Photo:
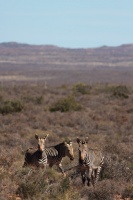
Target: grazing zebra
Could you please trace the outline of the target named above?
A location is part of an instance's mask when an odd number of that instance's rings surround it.
[[[25,160],[23,166],[23,167],[30,166],[38,168],[39,167],[43,168],[46,167],[47,162],[47,158],[46,154],[44,150],[45,146],[45,142],[48,135],[47,135],[43,138],[41,138],[37,135],[35,135],[35,137],[38,141],[38,147],[37,149],[31,148],[27,149],[26,153],[25,154]]]
[[[65,142],[58,144],[57,145],[45,148],[45,150],[44,150],[47,156],[47,160],[50,168],[51,167],[54,165],[57,165],[60,170],[65,177],[64,169],[62,168],[62,164],[61,164],[63,157],[67,156],[71,159],[69,160],[73,160],[74,159],[74,155],[72,143],[71,141],[67,141],[69,142]]]
[[[81,140],[78,138],[77,137],[77,142],[79,146],[78,148],[79,154],[79,163],[82,180],[82,182],[85,186],[86,178],[88,182],[87,185],[90,186],[90,181],[94,187],[97,182],[98,181],[100,172],[103,164],[104,159],[104,155],[103,157],[102,152],[97,149],[88,149],[88,136],[85,140]]]

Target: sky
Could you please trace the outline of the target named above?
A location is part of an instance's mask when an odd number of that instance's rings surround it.
[[[60,47],[73,48],[83,48],[98,47],[106,45],[107,46],[120,46],[118,45],[133,43],[133,0],[0,0],[0,43],[7,42],[14,42],[31,44],[40,45],[55,45]]]

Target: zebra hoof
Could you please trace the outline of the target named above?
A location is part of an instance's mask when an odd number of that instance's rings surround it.
[[[90,187],[90,182],[89,183],[88,181],[87,186]]]
[[[63,173],[63,177],[65,178],[66,177],[66,173]]]

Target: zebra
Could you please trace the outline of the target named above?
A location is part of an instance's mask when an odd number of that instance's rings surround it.
[[[31,148],[27,149],[25,155],[23,167],[32,166],[30,167],[41,168],[46,168],[47,162],[47,157],[45,151],[44,152],[45,147],[45,143],[47,136],[48,138],[48,133],[44,138],[40,138],[36,133],[35,137],[38,141],[38,147],[37,149]],[[32,169],[31,169],[29,173],[28,174],[30,173]]]
[[[94,188],[98,181],[100,172],[101,172],[102,165],[104,164],[104,157],[101,151],[97,149],[88,149],[88,137],[86,137],[85,140],[80,140],[78,137],[77,139],[79,155],[79,167],[82,179],[82,182],[84,186],[87,178],[87,185],[90,186],[90,181]]]
[[[47,161],[50,168],[52,168],[54,164],[55,165],[56,165],[64,176],[66,176],[66,175],[63,168],[61,163],[63,158],[63,157],[67,156],[71,159],[69,160],[74,160],[74,154],[73,150],[72,141],[68,141],[66,142],[67,141],[60,143],[54,146],[48,147],[44,149],[45,152],[47,156]]]

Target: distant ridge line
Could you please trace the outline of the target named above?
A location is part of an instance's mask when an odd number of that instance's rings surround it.
[[[107,49],[112,48],[110,49],[114,48],[112,49],[119,48],[133,48],[133,43],[126,44],[122,44],[117,46],[109,46],[105,45],[97,47],[86,47],[88,48],[81,47],[77,48],[61,47],[56,45],[48,44],[30,44],[26,43],[12,42],[2,42],[1,44],[0,42],[0,46],[13,47],[21,47],[21,46],[25,47],[23,46],[28,47],[42,47],[51,48],[66,49],[70,49],[75,50],[73,49],[78,50],[79,48],[79,50],[83,49],[87,50],[85,49]]]

